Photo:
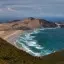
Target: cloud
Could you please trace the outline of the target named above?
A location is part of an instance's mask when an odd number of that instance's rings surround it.
[[[0,9],[0,12],[4,10]]]
[[[8,11],[17,11],[15,9],[11,8],[7,8]]]
[[[30,16],[30,14],[33,16],[44,16],[42,15],[47,16],[64,16],[64,0],[0,0],[0,12],[4,11],[8,11],[12,12],[13,15],[13,12],[17,12],[17,14],[22,15],[29,16]],[[27,14],[28,15],[26,15],[26,14]]]
[[[10,11],[11,12],[15,12],[16,10],[12,8],[0,8],[0,12]]]

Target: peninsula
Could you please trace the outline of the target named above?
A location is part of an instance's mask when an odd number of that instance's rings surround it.
[[[39,57],[34,57],[24,51],[16,46],[15,42],[20,35],[21,34],[24,32],[28,30],[33,30],[37,28],[64,28],[64,23],[56,23],[48,21],[43,19],[39,19],[30,17],[31,18],[27,18],[23,20],[14,20],[10,22],[4,23],[0,23],[0,63],[3,64],[22,64],[20,63],[25,64],[64,64],[64,57],[63,53],[64,55],[64,51],[60,51],[53,54],[52,54],[45,56],[41,57],[37,58]]]

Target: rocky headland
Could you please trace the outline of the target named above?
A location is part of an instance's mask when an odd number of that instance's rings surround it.
[[[1,31],[5,30],[3,31],[12,30],[30,30],[43,27],[46,28],[54,28],[60,26],[62,29],[64,27],[64,23],[56,23],[52,22],[42,19],[38,19],[30,17],[31,18],[27,18],[23,20],[14,20],[10,22],[6,23],[1,23],[0,26],[0,31]]]
[[[19,35],[25,31],[28,30],[33,30],[37,28],[43,28],[41,27],[46,28],[64,28],[64,23],[58,22],[60,23],[56,23],[48,21],[44,19],[40,19],[29,17],[30,18],[26,18],[23,20],[15,20],[5,23],[0,23],[0,38],[1,38],[7,41],[11,44],[15,46],[16,46],[15,42]]]
[[[27,18],[23,20],[14,20],[10,22],[6,23],[1,23],[0,26],[0,63],[3,64],[22,64],[20,63],[25,64],[64,64],[64,51],[60,51],[46,56],[40,57],[34,57],[25,52],[21,49],[16,46],[15,42],[19,35],[25,31],[28,30],[33,30],[34,29],[43,27],[44,28],[56,28],[56,27],[60,28],[64,28],[64,23],[59,22],[59,23],[50,22],[46,20],[42,19],[38,19],[30,17],[31,18]]]
[[[22,20],[16,20],[6,23],[1,23],[0,26],[0,31],[1,31],[5,30],[3,31],[11,30],[30,30],[42,27],[47,28],[54,28],[58,26],[59,24],[61,28],[64,27],[64,24],[61,24],[47,21],[47,20],[42,19],[38,19],[30,17],[31,18],[29,18]]]

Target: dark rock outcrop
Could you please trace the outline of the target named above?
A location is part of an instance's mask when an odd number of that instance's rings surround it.
[[[40,22],[43,27],[45,28],[49,27],[47,28],[53,27],[53,28],[58,26],[54,23],[53,22],[49,22],[49,21],[43,19],[39,19]]]
[[[63,28],[64,28],[64,25],[61,24],[60,27]]]
[[[58,27],[63,28],[64,28],[64,22],[59,22],[54,24],[57,24]]]

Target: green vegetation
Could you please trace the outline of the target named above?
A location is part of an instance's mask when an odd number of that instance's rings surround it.
[[[64,64],[64,51],[58,52],[57,53],[46,56],[45,56],[41,58],[34,57],[23,51],[18,49],[5,41],[4,40],[0,38],[0,64]]]

